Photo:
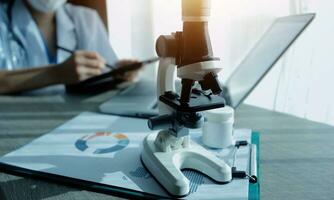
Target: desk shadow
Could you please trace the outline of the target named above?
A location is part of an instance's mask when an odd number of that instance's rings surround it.
[[[72,188],[55,184],[45,182],[33,179],[27,178],[19,178],[21,179],[12,180],[4,182],[0,182],[0,199],[5,200],[15,200],[30,199],[39,200],[67,193],[73,191],[79,191],[79,190]]]

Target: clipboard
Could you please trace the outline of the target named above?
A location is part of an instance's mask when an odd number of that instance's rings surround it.
[[[126,65],[120,68],[112,68],[112,66],[108,65],[112,69],[108,72],[88,79],[75,84],[66,85],[66,91],[70,93],[79,94],[95,94],[103,92],[110,90],[115,89],[118,84],[122,82],[114,78],[115,75],[123,74],[127,72],[137,70],[141,68],[143,66],[151,64],[155,62],[159,61],[159,58],[153,58],[145,60],[144,60],[140,62],[128,65]]]
[[[138,190],[127,189],[109,184],[109,185],[101,183],[96,182],[88,181],[81,179],[44,172],[15,166],[1,162],[0,165],[0,171],[11,174],[26,177],[49,181],[78,188],[87,190],[125,198],[134,199],[167,199],[171,197],[155,195],[150,193],[143,192],[139,192]],[[259,180],[257,183],[249,185],[248,192],[249,192],[248,199],[255,200],[260,198],[260,185]],[[259,134],[253,132],[251,136],[251,142],[257,145],[257,149],[259,150]],[[257,163],[259,163],[259,151],[257,151]],[[257,165],[258,171],[258,178],[259,176],[259,164]]]

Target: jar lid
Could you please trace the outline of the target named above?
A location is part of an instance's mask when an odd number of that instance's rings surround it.
[[[204,114],[206,118],[209,122],[221,122],[229,120],[234,118],[234,109],[232,107],[226,106],[225,107],[211,110],[205,111]]]

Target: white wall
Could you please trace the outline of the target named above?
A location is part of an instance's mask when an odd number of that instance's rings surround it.
[[[330,87],[334,84],[334,80],[332,75],[334,72],[334,41],[333,37],[334,33],[334,24],[331,22],[334,16],[334,1],[328,0],[310,0],[306,1],[290,1],[291,5],[290,10],[291,14],[313,12],[317,13],[317,17],[311,25],[296,42],[281,61],[264,81],[259,86],[247,100],[248,103],[291,114],[309,119],[334,125],[334,95]]]
[[[317,16],[314,22],[305,33],[289,52],[286,57],[285,61],[281,67],[281,71],[278,84],[277,99],[274,106],[274,109],[321,122],[329,123],[334,125],[334,95],[332,87],[334,84],[334,38],[334,24],[332,20],[334,17],[334,1],[330,0],[310,0],[304,2],[302,12],[316,12]]]
[[[117,54],[120,58],[135,58],[140,60],[147,59],[155,56],[154,39],[153,33],[152,0],[107,0],[108,12],[108,23],[109,29],[110,41]],[[155,66],[147,66],[142,74],[142,78],[149,79],[155,79]]]

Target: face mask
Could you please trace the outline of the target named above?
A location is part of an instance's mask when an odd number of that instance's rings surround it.
[[[49,12],[53,12],[55,11],[67,2],[67,0],[27,0],[28,3],[35,9],[41,12],[47,13]]]

